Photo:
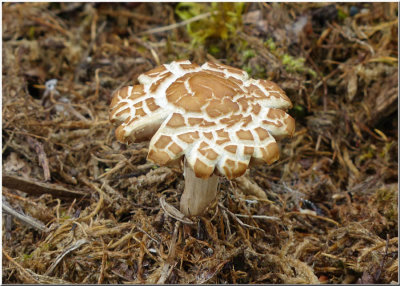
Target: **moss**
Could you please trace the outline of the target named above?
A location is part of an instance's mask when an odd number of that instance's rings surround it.
[[[368,149],[367,151],[362,154],[358,157],[358,160],[360,163],[368,159],[370,159],[374,157],[374,153],[372,149]]]
[[[264,45],[267,46],[270,51],[273,52],[276,50],[276,45],[272,38],[268,38],[266,42],[265,41]]]
[[[252,67],[250,65],[247,64],[241,68],[248,73],[250,77],[255,78],[261,78],[265,77],[266,70],[265,69],[263,66],[259,65],[258,64]]]
[[[294,116],[297,120],[302,119],[304,119],[306,115],[306,110],[305,106],[297,104],[295,104],[291,110],[289,112],[290,115]]]
[[[384,149],[383,147],[382,150],[379,155],[380,155],[381,159],[382,158],[388,157],[389,153],[389,152],[391,148],[394,144],[394,141],[389,142],[385,143]]]
[[[313,69],[306,67],[305,68],[304,62],[305,64],[305,59],[301,57],[297,58],[295,58],[292,56],[288,54],[283,54],[282,58],[281,56],[282,63],[285,67],[285,68],[288,72],[292,72],[307,73],[314,77],[318,76],[317,75],[316,73]]]
[[[23,254],[22,260],[25,262],[26,261],[31,259],[32,257],[32,253],[30,254]]]
[[[213,55],[213,56],[217,56],[221,51],[221,49],[216,45],[210,45],[208,49],[209,53]]]
[[[246,60],[250,59],[251,58],[255,57],[255,55],[256,55],[254,50],[250,49],[246,49],[248,50],[244,50],[242,54],[243,59]]]
[[[338,17],[339,21],[342,21],[348,17],[348,14],[346,13],[341,9],[337,9],[338,11]]]
[[[35,26],[31,26],[28,31],[28,37],[30,40],[34,40],[35,38],[35,30],[36,32]]]
[[[71,218],[71,216],[67,214],[67,212],[68,211],[65,210],[61,211],[60,218],[60,219],[65,220],[67,220]]]
[[[283,49],[279,49],[276,44],[272,38],[268,38],[267,41],[264,42],[264,46],[275,56],[281,60],[282,64],[287,72],[294,73],[305,73],[309,74],[313,77],[317,77],[317,73],[312,69],[306,66],[305,65],[305,59],[302,57],[295,58],[289,54],[283,52]]]
[[[397,188],[383,187],[379,189],[378,189],[375,196],[374,203],[377,205],[378,209],[389,221],[398,223],[397,222],[398,213],[397,206],[397,194],[398,196]]]
[[[219,3],[215,2],[211,3],[194,3],[182,2],[177,5],[174,12],[183,20],[187,20],[199,15],[207,13],[211,13],[210,17],[209,17],[190,23],[186,26],[188,34],[192,39],[192,44],[194,45],[205,44],[208,39],[212,38],[225,41],[235,37],[237,32],[241,28],[242,22],[242,14],[244,6],[244,3],[227,3],[229,2]]]

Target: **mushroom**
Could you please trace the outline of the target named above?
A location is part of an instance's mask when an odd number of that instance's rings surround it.
[[[122,87],[114,92],[110,110],[110,121],[118,125],[116,136],[119,141],[125,143],[138,142],[151,139],[147,159],[159,165],[166,165],[178,162],[185,155],[184,166],[185,187],[180,202],[180,211],[187,216],[200,216],[216,197],[220,175],[232,179],[243,175],[248,166],[265,162],[271,164],[279,159],[279,149],[275,139],[293,135],[296,121],[284,111],[292,107],[292,103],[281,88],[271,81],[251,79],[245,71],[222,64],[208,62],[200,66],[187,60],[182,60],[159,66],[137,77],[140,85]]]

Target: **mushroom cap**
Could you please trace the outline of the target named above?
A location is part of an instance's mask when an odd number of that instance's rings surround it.
[[[159,66],[139,76],[139,85],[124,87],[114,92],[110,110],[110,121],[119,125],[116,131],[116,136],[119,141],[126,143],[151,139],[149,147],[148,160],[160,165],[165,165],[185,155],[196,176],[204,179],[209,177],[216,171],[230,179],[243,175],[251,160],[255,162],[263,161],[270,164],[279,159],[279,149],[275,139],[293,135],[296,121],[284,111],[292,107],[292,103],[281,88],[271,81],[250,79],[245,71],[225,65],[208,62],[200,66],[187,60],[182,60]]]

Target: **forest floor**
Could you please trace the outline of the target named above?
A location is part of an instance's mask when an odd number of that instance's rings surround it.
[[[305,283],[398,283],[398,3],[355,3],[351,4],[301,3],[174,3],[2,3],[2,208],[2,283],[79,284],[114,283],[278,283],[292,284]],[[109,121],[109,107],[113,91],[122,86],[137,84],[138,75],[157,66],[178,59],[188,59],[198,64],[214,61],[246,70],[251,77],[275,81],[286,93],[295,106],[288,112],[296,119],[296,131],[293,137],[280,141],[281,158],[275,164],[252,167],[241,182],[223,179],[217,200],[202,217],[193,218],[193,225],[179,223],[165,211],[165,206],[178,208],[183,186],[182,170],[157,166],[146,161],[148,143],[121,144],[115,139],[115,127]]]

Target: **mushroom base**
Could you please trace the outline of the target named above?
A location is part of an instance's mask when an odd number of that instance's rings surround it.
[[[196,177],[194,172],[187,162],[185,157],[184,166],[185,188],[180,201],[180,211],[188,217],[202,215],[206,209],[212,202],[216,198],[219,181],[219,176],[213,175],[207,179],[202,179]]]

